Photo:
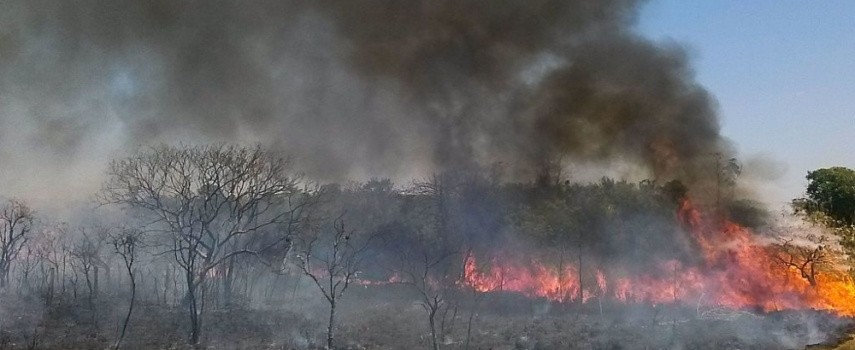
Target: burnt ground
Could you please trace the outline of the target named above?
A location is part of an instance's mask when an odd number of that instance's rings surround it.
[[[461,303],[446,314],[444,326],[448,333],[442,340],[445,349],[465,349],[471,310],[475,309],[468,345],[468,349],[806,349],[832,349],[845,341],[855,328],[855,321],[822,312],[805,310],[763,313],[682,306],[610,305],[593,302],[583,305],[565,305],[527,299],[516,295],[480,295],[474,303]],[[51,307],[38,306],[38,300],[19,299],[12,302],[5,296],[0,308],[0,349],[102,349],[111,347],[115,338],[122,309],[121,301],[102,296],[93,315],[84,299],[56,300]],[[211,310],[206,314],[202,349],[321,349],[325,338],[327,315],[320,300],[284,301],[276,305]],[[392,288],[371,287],[356,289],[342,301],[337,340],[342,349],[425,349],[431,346],[425,311],[406,292]],[[185,312],[181,308],[148,303],[139,303],[123,348],[134,349],[186,349]]]

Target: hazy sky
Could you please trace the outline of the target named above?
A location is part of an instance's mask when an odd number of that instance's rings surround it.
[[[718,100],[724,135],[735,141],[745,159],[760,154],[780,162],[785,170],[779,179],[766,189],[765,198],[781,201],[801,194],[807,181],[803,178],[808,170],[835,165],[855,167],[855,22],[855,1],[733,0],[704,1],[654,0],[644,7],[640,22],[640,31],[658,40],[672,40],[688,46],[698,78]]]

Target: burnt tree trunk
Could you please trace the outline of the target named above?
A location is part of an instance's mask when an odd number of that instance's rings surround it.
[[[190,319],[190,344],[197,345],[200,339],[201,321],[199,313],[197,294],[197,287],[193,272],[188,270],[185,274],[188,288],[186,296],[186,301],[188,308]]]
[[[225,307],[231,306],[233,301],[233,288],[234,272],[233,274],[234,266],[234,257],[228,259],[228,261],[223,278],[222,290],[223,294],[222,300]]]
[[[336,301],[334,297],[330,301],[330,311],[328,329],[327,342],[327,346],[330,350],[334,349],[334,328],[335,322],[336,306]]]
[[[93,266],[93,300],[98,298],[99,290],[99,268],[97,264]]]
[[[115,349],[118,350],[125,336],[134,307],[135,302],[136,290],[136,282],[134,274],[132,268],[129,267],[127,270],[129,276],[131,287],[131,293],[128,311],[124,320],[122,327],[121,332],[115,346]]]
[[[431,338],[432,346],[433,350],[439,350],[439,343],[437,335],[436,322],[436,316],[438,308],[431,305],[429,312],[429,323],[431,334]]]
[[[7,262],[4,258],[3,261],[0,261],[0,289],[2,289],[6,288],[8,284],[9,272],[11,264],[10,262]]]

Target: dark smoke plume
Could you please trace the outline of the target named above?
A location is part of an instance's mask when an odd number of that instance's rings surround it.
[[[373,175],[407,177],[439,170],[480,167],[499,162],[516,178],[531,177],[556,161],[630,162],[644,166],[652,177],[698,182],[709,174],[710,154],[731,152],[720,136],[712,99],[696,82],[680,47],[659,45],[641,37],[633,29],[640,1],[536,0],[481,1],[475,0],[250,1],[96,0],[66,1],[10,0],[0,4],[0,138],[3,187],[34,191],[36,182],[58,184],[45,189],[52,194],[73,191],[62,182],[88,183],[80,191],[96,188],[104,161],[133,147],[159,142],[259,142],[292,153],[309,175],[326,181]]]

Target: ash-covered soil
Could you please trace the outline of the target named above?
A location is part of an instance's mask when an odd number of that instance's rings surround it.
[[[595,301],[582,305],[564,305],[512,295],[486,295],[448,309],[438,323],[444,349],[802,349],[832,349],[847,340],[855,327],[853,320],[818,311],[785,311],[766,313],[700,307],[602,304]],[[104,349],[113,346],[123,306],[120,301],[103,298],[96,307],[97,320],[84,300],[55,300],[52,307],[39,307],[30,300],[20,300],[0,306],[0,349]],[[327,314],[321,301],[284,301],[280,304],[254,307],[211,308],[204,316],[203,349],[321,349],[325,343]],[[339,312],[337,343],[344,349],[430,349],[430,335],[425,310],[416,302],[402,294],[387,293],[381,298],[366,299],[364,294],[372,294],[372,289],[364,289],[343,300]],[[123,349],[190,349],[186,342],[186,312],[178,307],[140,302],[133,317]]]
[[[846,338],[853,329],[853,320],[815,311],[787,311],[759,314],[744,311],[712,310],[697,316],[685,309],[656,311],[654,307],[627,307],[626,312],[601,315],[594,310],[560,310],[541,315],[521,314],[514,315],[485,311],[479,312],[474,319],[467,347],[468,311],[457,320],[451,333],[444,338],[445,346],[454,349],[734,349],[802,349],[815,344],[833,345]],[[400,308],[390,305],[388,310],[376,309],[365,314],[362,326],[347,327],[348,344],[354,348],[391,349],[404,348],[427,348],[429,336],[424,325],[422,333],[411,331],[419,327],[417,318],[424,319],[423,311],[413,308],[402,312]]]

